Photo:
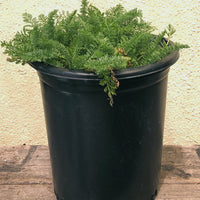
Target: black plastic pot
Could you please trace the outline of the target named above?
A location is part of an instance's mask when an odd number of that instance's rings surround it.
[[[58,200],[151,200],[155,196],[158,185],[159,174],[161,163],[162,143],[166,97],[168,68],[178,60],[179,52],[174,52],[161,61],[157,63],[137,68],[132,68],[123,70],[116,72],[116,76],[120,82],[120,86],[114,99],[114,107],[110,106],[107,97],[99,83],[99,79],[95,74],[76,71],[69,71],[39,63],[29,64],[37,70],[41,81],[41,85],[47,128],[50,153],[52,165],[54,188]]]

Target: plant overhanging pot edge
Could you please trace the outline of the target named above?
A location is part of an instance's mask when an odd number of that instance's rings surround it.
[[[167,69],[177,61],[179,57],[179,51],[175,51],[165,57],[161,60],[155,63],[149,64],[142,66],[128,68],[115,71],[115,77],[120,80],[130,78],[134,78],[141,77],[156,73],[163,71]],[[29,65],[38,71],[43,74],[49,75],[50,76],[59,78],[60,77],[64,78],[65,77],[69,79],[90,80],[99,80],[99,78],[95,73],[91,72],[87,72],[83,70],[72,70],[64,68],[61,68],[47,64],[48,63],[38,62],[30,62]]]

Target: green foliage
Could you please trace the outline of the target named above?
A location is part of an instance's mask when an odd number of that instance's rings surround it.
[[[104,86],[104,91],[108,94],[111,106],[113,103],[113,95],[116,95],[116,90],[119,86],[119,82],[114,75],[114,70],[131,67],[136,67],[157,62],[169,54],[177,50],[189,47],[178,43],[171,45],[170,40],[175,31],[171,24],[157,36],[153,35],[154,28],[150,23],[146,22],[142,19],[142,11],[137,9],[126,11],[122,5],[118,5],[108,10],[104,13],[97,8],[89,4],[87,0],[82,0],[82,5],[79,13],[75,10],[73,13],[53,11],[46,16],[42,14],[34,19],[30,13],[23,13],[23,19],[26,24],[21,32],[17,32],[14,38],[10,41],[2,41],[0,46],[5,47],[4,53],[9,55],[9,61],[23,64],[37,61],[64,68],[91,71],[97,74],[100,78],[100,85]],[[166,40],[162,39],[166,36]]]

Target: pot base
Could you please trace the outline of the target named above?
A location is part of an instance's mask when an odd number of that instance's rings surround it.
[[[156,188],[155,191],[153,195],[152,195],[150,200],[155,200],[156,196],[157,196],[158,190]],[[66,200],[63,198],[59,198],[59,197],[54,190],[55,196],[56,194],[56,199],[59,200]],[[138,200],[143,200],[141,199],[137,199]],[[146,200],[146,199],[145,198],[145,200]],[[136,199],[135,199],[135,200],[136,200]]]
[[[155,199],[157,195],[158,191],[157,188],[151,198],[151,200],[155,200]]]

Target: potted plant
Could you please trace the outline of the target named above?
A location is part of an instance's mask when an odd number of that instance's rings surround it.
[[[2,41],[1,46],[5,48],[5,53],[9,55],[8,61],[25,64],[27,63],[37,70],[40,80],[46,119],[48,137],[52,168],[55,193],[58,200],[98,200],[102,199],[107,200],[149,200],[154,198],[157,192],[158,179],[161,162],[162,142],[167,84],[167,79],[169,67],[176,62],[179,56],[179,50],[189,46],[169,41],[176,30],[170,25],[158,35],[153,34],[155,27],[143,20],[141,11],[137,9],[127,11],[119,4],[103,13],[97,8],[89,4],[87,0],[82,0],[82,5],[79,13],[75,11],[71,13],[54,11],[50,12],[48,16],[40,15],[36,18],[27,13],[23,14],[25,25],[22,31],[17,33],[11,41]]]

